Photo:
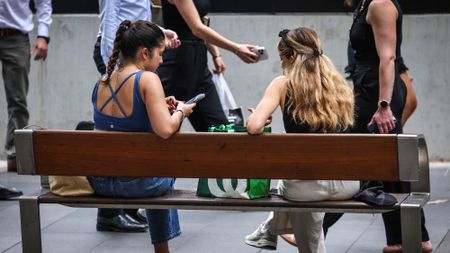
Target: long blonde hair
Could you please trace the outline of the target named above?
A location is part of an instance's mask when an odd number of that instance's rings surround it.
[[[284,30],[280,32],[281,39],[278,45],[278,49],[280,56],[286,57],[287,62],[284,66],[284,75],[288,78],[287,91],[289,95],[285,104],[285,110],[292,114],[293,119],[297,122],[302,122],[307,123],[314,131],[335,132],[343,131],[353,125],[354,117],[354,101],[353,92],[346,82],[342,75],[338,72],[329,58],[323,54],[319,40],[315,31],[301,27],[293,30]]]

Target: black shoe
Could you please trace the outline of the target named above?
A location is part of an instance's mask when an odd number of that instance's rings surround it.
[[[147,220],[145,214],[145,209],[124,209],[125,214],[137,222],[137,223],[142,224],[147,224]]]
[[[146,232],[148,228],[148,224],[141,224],[132,219],[131,219],[126,215],[120,214],[110,218],[106,218],[99,216],[97,218],[97,223],[96,227],[97,231],[101,231],[122,232]]]
[[[22,191],[20,191],[14,188],[8,188],[0,184],[0,200],[4,200],[12,198],[21,196],[23,194]]]

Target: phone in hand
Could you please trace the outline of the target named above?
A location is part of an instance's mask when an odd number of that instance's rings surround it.
[[[268,55],[266,50],[265,47],[260,46],[256,46],[254,50],[251,50],[254,52],[258,54],[259,56],[259,60],[266,60],[268,59]]]
[[[367,131],[370,133],[376,134],[374,133],[379,133],[379,130],[377,125],[375,121],[373,121],[372,124],[371,124],[367,127]]]
[[[205,99],[205,94],[203,93],[201,93],[197,95],[186,102],[184,103],[186,104],[190,104],[195,103],[203,99],[204,97]]]

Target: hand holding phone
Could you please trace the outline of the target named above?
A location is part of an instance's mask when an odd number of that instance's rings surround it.
[[[256,46],[252,51],[258,54],[259,56],[259,60],[266,60],[268,59],[268,55],[266,50],[265,47],[260,46]]]
[[[184,103],[186,104],[190,104],[195,103],[203,99],[204,97],[205,99],[205,94],[203,93],[201,93],[197,95],[186,102]]]

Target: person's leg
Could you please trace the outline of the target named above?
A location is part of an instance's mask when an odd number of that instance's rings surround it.
[[[5,92],[7,104],[8,118],[7,131],[5,147],[8,163],[8,170],[15,171],[15,157],[14,134],[14,129],[20,129],[28,125],[29,113],[27,109],[27,96],[29,85],[28,75],[30,68],[30,44],[28,36],[24,34],[22,35],[18,35],[5,37],[0,40],[0,56],[2,63],[2,72],[5,89]]]
[[[97,222],[96,227],[98,231],[123,232],[147,232],[148,224],[143,224],[136,222],[123,213],[122,209],[109,209],[104,208],[98,209]],[[101,196],[112,197],[120,197],[116,195],[117,182],[114,178],[102,177],[88,177],[89,182],[96,194]]]
[[[328,229],[336,223],[344,214],[345,213],[326,213],[324,217],[323,226],[323,227],[324,234],[325,238],[328,232]]]
[[[113,197],[133,198],[140,197],[145,197],[160,196],[166,194],[172,190],[174,185],[175,179],[173,178],[143,178],[123,177],[107,179],[100,177],[88,177],[89,181],[97,194]],[[167,242],[171,239],[181,234],[179,222],[178,214],[176,209],[160,210],[151,210],[147,209],[146,212],[147,218],[152,244],[154,244],[155,252],[167,252],[168,248]]]
[[[325,213],[324,219],[322,227],[323,227],[324,238],[326,238],[328,231],[328,229],[336,223],[344,214],[345,213]],[[297,246],[297,243],[293,234],[284,234],[280,236],[282,237],[282,239],[286,241],[288,243],[294,246]]]
[[[152,244],[153,244],[156,252],[169,252],[168,243],[169,240],[180,235],[181,231],[179,221],[178,213],[176,209],[158,210],[147,209],[146,212]],[[144,194],[151,196],[158,196],[163,195],[173,190],[175,179],[171,178],[150,178],[143,180],[136,185],[145,193]],[[144,183],[146,187],[141,187]]]
[[[322,227],[323,223],[324,213],[297,212],[293,212],[288,214],[291,220],[295,237],[297,242],[297,247],[300,253],[326,253],[326,250],[324,240],[324,236]]]
[[[400,211],[392,211],[394,212],[385,213],[382,215],[385,228],[386,237],[387,245],[401,245],[402,243],[401,229],[400,218]],[[422,242],[427,242],[430,240],[428,232],[425,225],[425,219],[423,209],[421,211],[421,226],[422,238]]]
[[[270,228],[274,219],[274,212],[272,211],[264,222],[259,225],[255,231],[245,237],[244,242],[249,245],[258,248],[269,250],[276,250],[277,244],[277,235],[271,233]]]
[[[90,183],[97,194],[110,197],[131,198],[136,198],[160,196],[164,195],[171,191],[175,182],[175,178],[156,178],[116,177],[111,178],[99,177],[88,177]],[[167,210],[146,210],[148,224],[150,228],[150,233],[153,244],[163,243],[181,234],[178,218],[178,213],[176,209],[169,209]]]
[[[196,131],[201,132],[207,132],[210,126],[224,124],[228,124],[228,120],[221,106],[219,98],[217,92],[213,83],[212,84],[211,75],[209,72],[209,77],[200,84],[198,88],[198,93],[203,93],[206,95],[205,98],[198,102],[196,107],[193,113],[189,117],[190,122]]]
[[[154,249],[155,253],[167,253],[171,252],[169,250],[168,242],[167,241],[165,242],[154,244]]]

